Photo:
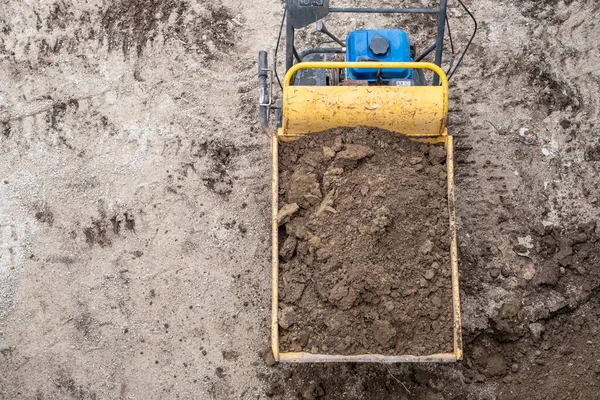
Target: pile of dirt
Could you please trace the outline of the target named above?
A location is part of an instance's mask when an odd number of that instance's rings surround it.
[[[280,301],[279,318],[281,350],[328,354],[348,354],[423,355],[452,351],[452,309],[447,196],[446,153],[442,145],[430,145],[414,142],[398,134],[369,128],[330,130],[280,147],[279,239],[280,271]]]

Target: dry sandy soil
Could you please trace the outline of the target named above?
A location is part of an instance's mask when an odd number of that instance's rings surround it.
[[[0,0],[0,399],[295,399],[596,399],[600,390],[600,206],[598,193],[600,165],[600,48],[600,5],[594,0],[469,0],[481,26],[462,68],[452,80],[449,131],[456,135],[456,191],[465,349],[465,361],[450,365],[352,365],[266,366],[260,354],[269,344],[270,288],[270,170],[269,145],[256,123],[256,53],[261,49],[273,50],[282,2],[140,0],[100,1],[41,0],[36,2]],[[421,38],[420,25],[395,17],[348,17],[329,26],[341,35],[357,27],[405,26],[413,37]],[[455,41],[463,44],[470,31],[469,17],[452,0],[450,14]],[[381,1],[381,5],[428,3],[428,1]],[[307,41],[316,40],[313,32],[304,34]],[[366,4],[358,1],[341,1],[337,4]]]

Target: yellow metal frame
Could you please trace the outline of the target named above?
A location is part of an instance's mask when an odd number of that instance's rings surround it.
[[[435,64],[418,62],[304,62],[294,65],[286,74],[283,84],[283,114],[282,125],[277,134],[284,140],[292,140],[302,135],[340,127],[370,126],[404,134],[410,137],[431,138],[445,136],[446,119],[448,108],[448,82],[443,70]],[[441,86],[291,86],[291,81],[295,73],[302,69],[340,69],[343,68],[401,68],[430,70],[440,76]]]
[[[387,363],[410,362],[453,362],[462,359],[463,353],[460,309],[454,187],[453,138],[448,135],[445,127],[448,104],[448,82],[443,70],[434,64],[424,63],[324,62],[310,63],[298,63],[288,71],[284,80],[283,125],[271,139],[272,167],[272,310],[271,341],[273,354],[276,361],[292,363],[329,362],[368,362]],[[420,356],[408,355],[389,356],[376,354],[344,355],[316,354],[301,352],[282,353],[279,349],[278,305],[279,259],[277,214],[279,209],[278,202],[279,189],[278,180],[278,150],[279,142],[293,140],[303,135],[342,126],[362,126],[373,126],[405,134],[412,139],[434,143],[444,143],[447,154],[447,176],[449,221],[451,245],[450,249],[453,313],[453,352]],[[350,93],[357,87],[364,97],[351,96],[350,101],[337,94],[338,108],[334,103],[328,110],[321,110],[324,101],[318,96],[327,96],[334,87],[299,87],[289,86],[294,73],[303,68],[425,68],[433,71],[440,76],[441,86],[428,88],[438,90],[437,94],[428,97],[442,95],[442,101],[427,102],[418,102],[417,98],[424,93],[421,89],[426,87],[394,87],[384,86],[340,87]],[[427,129],[412,129],[417,125],[411,123],[411,117],[416,115],[419,122],[427,115],[438,115],[438,124],[426,124]],[[376,98],[380,101],[376,109],[392,113],[390,118],[370,112],[375,108],[364,106]],[[390,99],[395,96],[403,101],[410,100],[410,104],[394,103],[390,108],[381,101]],[[413,114],[405,113],[411,105],[419,104],[426,109],[415,110]],[[294,118],[298,118],[308,125],[308,129],[300,129],[301,125],[295,123]],[[294,108],[304,103],[309,113]],[[354,119],[344,118],[344,113],[355,115]],[[394,122],[394,118],[398,119],[405,118],[401,123]],[[313,123],[310,119],[316,119],[320,124]],[[376,93],[376,97],[372,97],[369,93]],[[328,115],[332,117],[324,122]],[[434,106],[439,108],[436,113]]]

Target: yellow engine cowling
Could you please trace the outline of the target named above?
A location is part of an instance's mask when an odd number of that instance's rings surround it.
[[[286,72],[283,89],[283,113],[282,126],[278,131],[278,137],[282,140],[292,140],[302,135],[319,132],[338,127],[349,127],[366,126],[379,128],[403,134],[415,139],[424,139],[428,141],[444,141],[446,134],[446,121],[448,109],[448,84],[446,76],[442,69],[435,64],[419,62],[303,62],[295,65]],[[290,86],[291,78],[298,70],[314,68],[398,68],[429,69],[440,76],[441,86]]]

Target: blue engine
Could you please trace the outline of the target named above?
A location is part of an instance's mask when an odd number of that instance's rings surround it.
[[[347,36],[346,43],[346,61],[373,61],[396,62],[408,62],[412,61],[409,38],[406,32],[397,29],[395,30],[358,30],[351,33]],[[347,78],[353,80],[365,80],[370,82],[374,82],[378,81],[378,69],[374,68],[370,69],[365,69],[349,68],[347,71]],[[387,81],[393,79],[412,79],[413,69],[390,69],[382,68],[380,79]]]

